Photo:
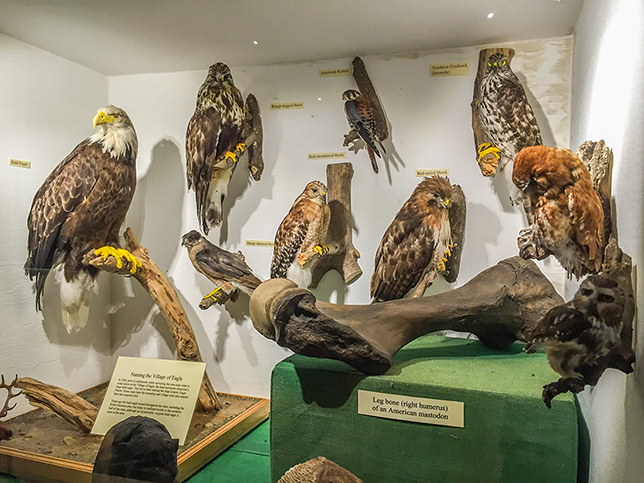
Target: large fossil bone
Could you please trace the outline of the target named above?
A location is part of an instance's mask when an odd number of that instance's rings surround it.
[[[428,297],[397,300],[368,305],[339,305],[317,301],[311,292],[296,287],[294,283],[284,279],[267,280],[256,289],[250,300],[250,314],[254,325],[260,333],[299,354],[340,360],[367,374],[382,374],[390,368],[393,355],[406,344],[424,334],[448,329],[474,333],[485,345],[502,350],[516,340],[525,341],[535,326],[549,309],[564,302],[550,282],[532,261],[513,256],[482,272],[463,286],[452,291]]]

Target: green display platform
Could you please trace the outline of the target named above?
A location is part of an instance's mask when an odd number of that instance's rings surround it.
[[[578,412],[575,398],[569,394],[557,397],[549,410],[541,400],[542,386],[557,379],[543,354],[525,355],[520,344],[515,344],[509,352],[493,351],[474,340],[424,336],[399,351],[389,372],[381,376],[366,376],[341,362],[295,355],[279,363],[273,371],[271,389],[271,478],[274,483],[291,466],[318,456],[325,456],[351,471],[365,482],[474,483],[494,482],[515,483],[573,483],[577,481],[578,465]],[[464,428],[459,428],[387,419],[358,414],[358,390],[414,397],[464,402]]]

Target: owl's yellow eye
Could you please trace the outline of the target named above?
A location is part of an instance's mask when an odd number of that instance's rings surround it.
[[[501,65],[505,65],[506,63],[505,59],[504,61],[502,61]]]
[[[490,66],[491,66],[491,62],[488,62],[487,65]]]

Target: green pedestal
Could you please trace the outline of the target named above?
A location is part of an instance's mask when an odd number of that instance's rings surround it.
[[[522,352],[520,344],[515,344],[508,353],[487,349],[478,341],[426,335],[403,348],[394,358],[394,365],[386,375],[367,377],[341,362],[295,355],[279,363],[273,371],[271,389],[271,475],[273,483],[291,466],[318,456],[325,456],[351,471],[365,482],[474,483],[494,482],[521,483],[573,483],[577,481],[578,463],[578,413],[574,397],[568,394],[557,397],[549,410],[541,400],[542,386],[557,379],[543,354],[528,355]],[[387,419],[358,414],[358,390],[459,402],[464,402],[464,428],[458,428]]]

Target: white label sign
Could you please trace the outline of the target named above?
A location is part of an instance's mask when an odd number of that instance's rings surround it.
[[[346,152],[329,152],[325,153],[308,153],[308,159],[312,160],[327,159],[346,159],[347,155]]]
[[[371,416],[430,424],[457,427],[464,427],[464,402],[439,400],[358,390],[358,414]]]
[[[131,416],[140,415],[155,419],[165,425],[172,437],[179,439],[179,444],[183,444],[191,422],[206,365],[202,362],[195,362],[139,358],[119,356],[104,399],[92,430],[92,434],[104,435],[112,426]]]
[[[441,176],[448,177],[449,175],[449,169],[420,169],[415,171],[415,176],[418,177],[424,177]]]

